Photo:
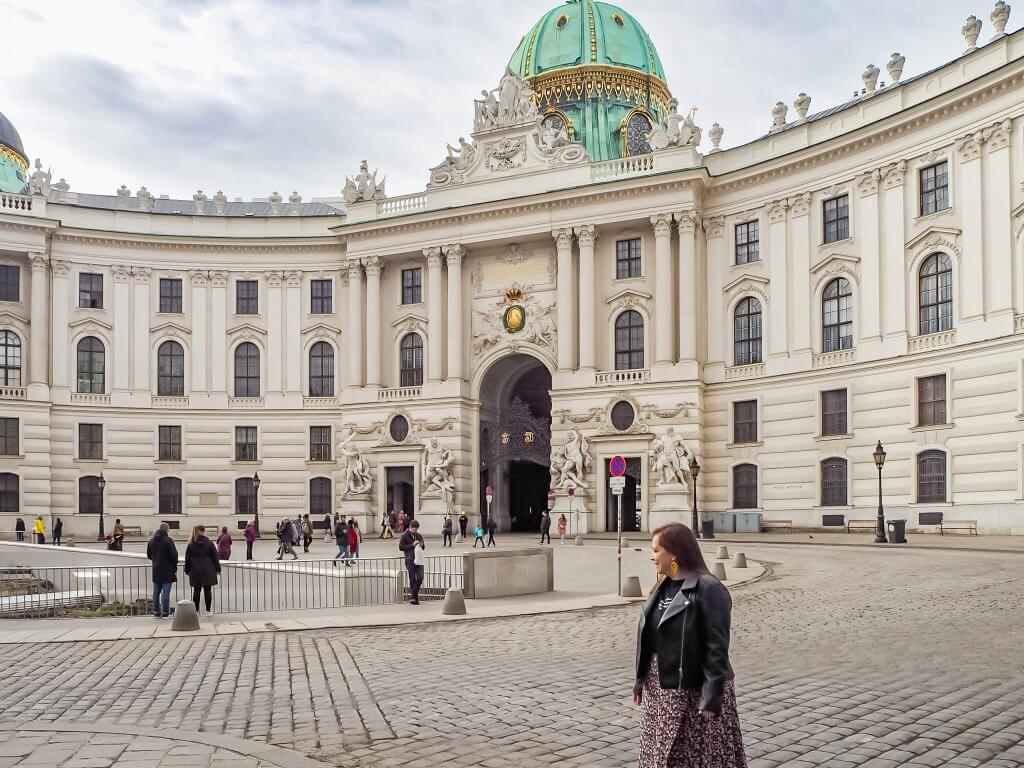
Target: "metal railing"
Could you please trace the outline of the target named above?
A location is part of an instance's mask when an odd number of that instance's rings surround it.
[[[409,579],[403,557],[386,558],[353,558],[345,560],[222,561],[217,587],[213,587],[212,614],[291,611],[400,604],[409,597]],[[0,567],[0,618],[153,615],[153,589],[151,565],[67,567]],[[448,588],[463,589],[463,559],[462,555],[426,556],[419,600],[442,600]],[[170,593],[171,608],[180,600],[192,600],[192,589],[181,565]]]

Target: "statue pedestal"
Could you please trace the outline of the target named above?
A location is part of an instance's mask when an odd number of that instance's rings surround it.
[[[679,522],[689,527],[692,523],[690,494],[686,486],[678,484],[656,486],[654,493],[654,500],[649,513],[649,527],[651,531],[663,525],[674,522]]]
[[[577,495],[572,498],[570,512],[570,499],[561,493],[557,496],[554,508],[551,512],[552,522],[552,536],[557,536],[557,522],[560,515],[565,514],[568,521],[567,534],[567,539],[571,539],[578,534],[585,534],[589,532],[590,524],[586,500],[579,495],[577,490]]]
[[[426,537],[440,537],[442,532],[443,524],[448,508],[444,500],[439,496],[421,498],[421,505],[414,518],[420,522],[420,534]],[[457,526],[457,520],[453,515],[453,527]]]
[[[366,536],[373,531],[377,521],[372,505],[372,498],[367,494],[361,494],[346,497],[342,499],[339,512],[347,519],[352,518],[357,522],[363,535]]]

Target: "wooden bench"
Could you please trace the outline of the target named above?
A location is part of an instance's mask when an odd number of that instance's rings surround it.
[[[973,535],[978,535],[976,520],[944,520],[938,524],[939,526],[940,535],[944,535],[946,530],[964,530]]]
[[[788,530],[792,532],[793,524],[791,520],[762,520],[760,527],[762,532],[766,532]]]
[[[858,519],[856,520],[849,520],[846,525],[846,531],[848,533],[855,529],[858,530],[875,530],[877,527],[877,519]]]

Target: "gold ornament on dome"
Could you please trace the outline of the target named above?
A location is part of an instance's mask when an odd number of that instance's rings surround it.
[[[534,92],[534,97],[540,108],[570,101],[580,101],[597,97],[624,99],[637,103],[647,103],[649,97],[651,107],[662,113],[667,113],[671,94],[666,83],[658,76],[614,66],[593,64],[557,69],[527,78]]]

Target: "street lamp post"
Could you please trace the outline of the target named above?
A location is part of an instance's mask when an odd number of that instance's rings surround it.
[[[689,465],[693,486],[692,523],[692,529],[696,537],[700,538],[697,492],[697,480],[700,470],[700,466],[696,459],[695,455],[691,454]]]
[[[257,472],[254,472],[252,480],[254,491],[254,508],[253,513],[255,533],[256,538],[261,538],[259,520],[259,505],[258,494],[261,481]]]
[[[485,526],[490,522],[491,509],[491,505],[493,498],[493,489],[491,486],[487,486],[485,490],[485,495],[487,506]]]
[[[874,543],[889,543],[886,536],[884,512],[882,497],[882,470],[887,454],[879,440],[872,455],[878,470],[878,503],[876,527],[876,535]]]
[[[99,502],[99,524],[97,541],[101,542],[105,541],[104,517],[104,492],[106,481],[101,470],[97,483],[100,495]]]

